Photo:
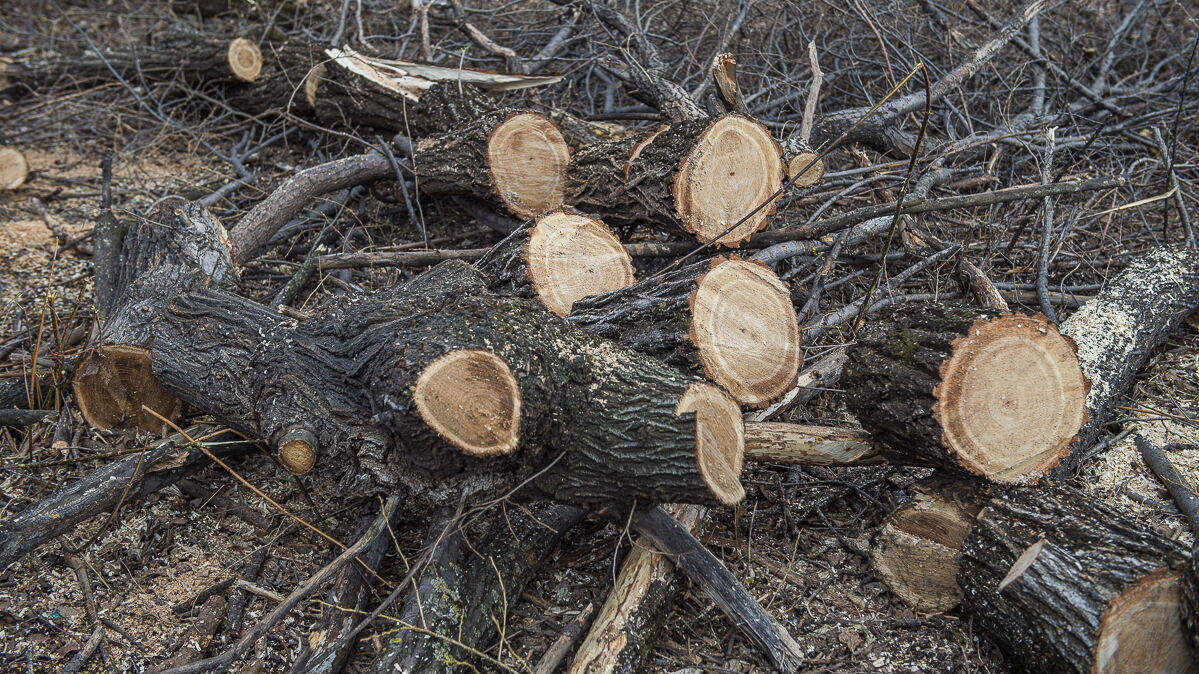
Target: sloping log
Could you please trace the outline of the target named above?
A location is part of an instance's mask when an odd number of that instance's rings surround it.
[[[765,264],[737,258],[718,258],[699,262],[631,286],[575,302],[567,320],[574,325],[638,351],[654,354],[667,362],[691,368],[700,365],[706,377],[723,387],[741,404],[763,405],[793,388],[802,362],[802,342],[796,315],[788,289]]]
[[[227,291],[203,290],[177,299],[159,324],[152,353],[155,372],[167,390],[232,427],[275,446],[303,430],[316,456],[345,452],[337,461],[317,461],[351,480],[371,478],[383,484],[406,483],[428,498],[458,500],[464,492],[504,490],[531,478],[531,487],[556,500],[583,505],[640,502],[736,503],[745,494],[738,481],[743,455],[742,423],[737,405],[714,385],[573,329],[535,302],[489,294],[483,276],[467,264],[449,261],[407,284],[377,294],[344,298],[299,324]]]
[[[759,122],[737,115],[727,115],[714,119],[707,118],[676,122],[642,137],[593,144],[578,149],[571,164],[565,202],[585,212],[596,214],[610,225],[644,224],[692,236],[704,243],[716,240],[722,245],[735,248],[765,226],[775,207],[770,199],[782,185],[783,167],[779,146]],[[767,205],[729,233],[723,233],[763,203]]]
[[[1181,622],[1178,572],[1187,559],[1186,550],[1178,543],[1157,534],[1101,502],[1090,500],[1072,488],[1050,485],[1042,487],[1006,489],[987,502],[965,542],[958,579],[963,591],[962,608],[972,617],[974,630],[998,645],[1020,671],[1199,673]]]
[[[892,462],[935,466],[963,475],[975,474],[1000,483],[1024,483],[1035,481],[1065,457],[1075,436],[1085,421],[1088,384],[1079,365],[1073,341],[1060,335],[1044,317],[1007,314],[970,306],[922,305],[902,307],[872,322],[858,336],[858,345],[851,350],[843,377],[847,404],[871,436],[882,444],[881,453]]]
[[[420,579],[395,623],[398,628],[388,636],[385,649],[372,663],[370,671],[380,674],[391,672],[418,674],[459,671],[462,663],[478,662],[477,652],[483,650],[502,633],[507,611],[514,605],[542,562],[551,554],[564,534],[582,520],[584,511],[563,504],[535,503],[528,506],[497,511],[487,518],[487,524],[477,538],[455,530],[441,540],[430,564],[421,572]]]

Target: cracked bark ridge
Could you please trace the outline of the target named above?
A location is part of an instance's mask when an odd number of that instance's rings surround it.
[[[934,304],[900,308],[874,321],[859,335],[858,344],[851,352],[845,373],[848,405],[867,431],[883,445],[883,454],[894,463],[935,466],[1005,484],[1022,484],[1036,481],[1065,457],[1085,419],[1088,383],[1078,363],[1073,342],[1062,335],[1042,316],[1007,314],[971,306]]]
[[[741,115],[725,115],[715,119],[699,119],[676,122],[645,137],[602,143],[583,149],[572,166],[568,203],[582,210],[596,213],[610,224],[645,224],[693,236],[704,243],[718,239],[719,244],[735,248],[764,226],[776,207],[771,198],[782,186],[783,170],[780,148],[762,124]],[[728,234],[722,233],[763,203],[768,204]]]
[[[428,194],[454,194],[474,196],[523,219],[543,214],[562,206],[570,149],[556,124],[538,112],[505,110],[488,114],[462,128],[418,141],[414,149],[413,165],[422,189]]]
[[[802,362],[802,342],[796,315],[786,287],[765,264],[738,258],[718,258],[687,266],[629,287],[577,301],[567,320],[584,330],[684,367],[701,367],[706,377],[726,389],[739,404],[762,405],[785,393],[794,385]]]
[[[235,428],[276,446],[281,436],[299,427],[315,436],[323,465],[352,482],[361,479],[385,485],[404,481],[429,499],[458,501],[463,491],[495,493],[533,477],[531,487],[557,500],[585,505],[658,501],[734,503],[745,495],[738,481],[744,448],[739,408],[716,387],[646,357],[573,329],[534,301],[492,295],[477,269],[451,261],[396,289],[338,300],[301,323],[228,292],[206,290],[179,297],[160,324],[153,351],[154,369],[168,391]],[[462,351],[492,353],[482,376],[474,367],[479,356],[463,356],[461,372],[435,384],[447,388],[425,401],[472,401],[466,413],[434,412],[441,428],[430,427],[412,393],[428,393],[418,381],[440,358]],[[475,441],[490,449],[502,446],[490,442],[516,430],[518,443],[504,454],[483,457],[462,448]],[[511,380],[502,377],[501,361],[519,388],[519,422],[513,423],[516,399],[493,395],[498,390],[511,397]],[[492,389],[488,396],[470,396],[485,374]],[[327,459],[340,452],[357,462]],[[445,441],[451,427],[459,443]]]
[[[560,316],[568,314],[575,302],[583,298],[626,287],[634,283],[634,272],[630,256],[617,237],[603,222],[568,209],[559,209],[536,219],[530,226],[519,229],[498,244],[474,265],[493,280],[492,288],[496,293],[536,298],[549,309]]]
[[[132,223],[116,260],[113,308],[101,326],[98,346],[81,355],[72,378],[73,396],[84,419],[96,428],[106,429],[124,423],[152,432],[161,431],[162,421],[142,409],[143,404],[169,419],[176,420],[181,412],[180,402],[162,388],[153,374],[150,354],[155,326],[171,299],[191,290],[207,287],[234,288],[240,279],[224,229],[202,206],[172,198],[159,206],[149,217]]]
[[[962,608],[972,617],[975,630],[998,645],[1020,671],[1131,672],[1199,672],[1182,628],[1178,574],[1188,555],[1181,545],[1155,533],[1103,503],[1089,499],[1076,490],[1054,484],[1034,488],[1020,487],[1005,490],[987,502],[965,542],[958,579],[963,591]]]

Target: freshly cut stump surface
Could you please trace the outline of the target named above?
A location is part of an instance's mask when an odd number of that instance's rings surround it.
[[[26,181],[28,174],[28,163],[23,153],[13,147],[0,147],[0,189],[10,190],[19,188]]]
[[[675,414],[694,413],[696,417],[696,439],[697,461],[700,473],[715,496],[723,503],[731,505],[741,501],[746,494],[739,480],[744,460],[744,427],[738,404],[718,387],[707,383],[697,382],[689,386],[679,400]]]
[[[809,151],[803,151],[796,154],[790,161],[787,168],[787,176],[789,180],[793,180],[795,185],[802,188],[814,185],[822,179],[825,169],[823,161],[819,159],[817,153]],[[807,170],[802,170],[807,166]]]
[[[796,314],[787,289],[768,267],[756,262],[733,258],[718,262],[700,281],[691,301],[691,338],[707,377],[723,387],[739,402],[752,405],[763,404],[783,394],[794,385],[803,359],[801,337]]]
[[[1099,640],[1095,650],[1096,660],[1094,670],[1097,674],[1117,674],[1127,672],[1151,672],[1156,674],[1199,673],[1199,666],[1189,644],[1189,638],[1182,628],[1181,597],[1179,578],[1177,573],[1168,569],[1163,569],[1138,581],[1113,600],[1102,620]]]
[[[96,429],[109,429],[124,423],[149,432],[160,432],[163,425],[162,420],[141,408],[145,405],[166,419],[177,420],[182,412],[180,400],[166,391],[153,374],[150,351],[140,346],[113,344],[99,347],[82,357],[75,369],[72,384],[75,402],[85,420]]]
[[[941,365],[941,382],[934,390],[934,416],[944,431],[943,444],[967,468],[1001,483],[1017,483],[1028,474],[1040,475],[1059,462],[1088,416],[1086,406],[1089,383],[1079,367],[1074,341],[1061,335],[1043,316],[1003,315],[993,320],[975,322],[966,335],[954,341],[952,356]]]
[[[728,115],[720,118],[707,127],[699,137],[691,153],[682,159],[672,186],[676,212],[686,229],[704,244],[719,237],[719,243],[734,246],[762,228],[775,209],[773,200],[724,237],[723,232],[773,196],[781,187],[783,176],[780,147],[771,137],[767,129],[756,121],[736,115]]]
[[[236,38],[229,43],[226,57],[230,72],[239,81],[249,83],[256,81],[262,69],[263,60],[260,50],[254,42],[245,38]]]
[[[548,309],[561,316],[568,314],[576,300],[628,286],[634,282],[634,272],[629,254],[612,231],[602,221],[567,211],[555,211],[540,218],[530,232],[525,248],[529,279],[539,298]]]
[[[429,364],[421,373],[414,388],[413,398],[421,418],[435,431],[453,445],[472,456],[490,456],[506,454],[518,445],[522,399],[519,384],[505,361],[490,351],[478,349],[463,349],[451,352]]]
[[[569,162],[569,147],[557,125],[543,115],[527,112],[515,113],[493,129],[488,139],[487,158],[494,183],[501,199],[512,213],[520,217],[532,217],[559,207],[563,204],[566,175]]]

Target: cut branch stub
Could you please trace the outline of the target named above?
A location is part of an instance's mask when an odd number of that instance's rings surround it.
[[[975,322],[964,337],[954,340],[951,357],[940,366],[941,381],[935,389],[934,417],[944,430],[943,444],[967,469],[1002,483],[1020,483],[1030,476],[1040,476],[1066,456],[1070,444],[1087,419],[1086,401],[1090,386],[1079,365],[1073,340],[1060,334],[1044,316],[1007,315]]]
[[[752,261],[730,258],[713,264],[712,269],[699,280],[698,287],[691,299],[691,339],[698,351],[698,358],[708,377],[725,388],[734,398],[747,404],[764,404],[793,387],[802,363],[803,355],[797,317],[787,289],[767,265]]]
[[[28,175],[28,163],[22,152],[13,147],[0,147],[0,189],[7,190],[17,189],[24,184]]]
[[[882,444],[882,453],[893,463],[942,467],[961,474],[978,474],[996,483],[1019,484],[1035,482],[1069,453],[1070,444],[1087,418],[1086,401],[1089,384],[1081,369],[1072,342],[1041,316],[1012,315],[970,306],[925,305],[918,307],[903,307],[873,322],[858,337],[858,345],[850,352],[845,374],[848,406],[871,435]]]
[[[794,155],[787,165],[787,178],[794,181],[795,186],[805,188],[817,184],[823,177],[825,169],[824,163],[817,153],[809,150],[803,150]],[[797,180],[796,175],[800,176]]]
[[[181,413],[181,401],[167,392],[153,375],[149,350],[140,346],[124,344],[111,344],[98,347],[86,353],[76,365],[72,381],[74,400],[84,419],[96,429],[109,429],[124,423],[149,432],[162,431],[163,420],[142,409],[143,404],[168,420],[176,421]]]
[[[263,61],[261,53],[258,47],[253,41],[239,37],[229,42],[226,54],[226,59],[230,72],[235,79],[242,82],[251,83],[257,79],[262,69]]]
[[[744,430],[739,407],[723,390],[710,384],[699,382],[690,385],[679,400],[675,414],[694,413],[696,421],[696,453],[699,470],[708,486],[723,504],[735,504],[744,498],[745,492],[739,480],[744,458]]]
[[[418,377],[413,393],[413,398],[421,418],[445,440],[471,456],[492,456],[510,453],[518,444],[521,409],[521,393],[517,380],[504,360],[490,351],[478,349],[465,349],[448,353],[429,364]]]
[[[311,471],[316,461],[319,442],[314,433],[305,428],[295,428],[284,433],[279,439],[277,452],[280,463],[285,469],[296,475],[303,475]]]

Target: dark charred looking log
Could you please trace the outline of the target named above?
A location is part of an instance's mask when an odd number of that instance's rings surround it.
[[[964,595],[962,607],[972,618],[975,631],[996,643],[1020,670],[1032,672],[1198,672],[1199,666],[1192,656],[1180,617],[1178,570],[1186,561],[1186,551],[1180,544],[1157,534],[1101,502],[1090,500],[1074,489],[1056,485],[1033,488],[1010,488],[989,500],[965,542],[958,579]]]
[[[422,571],[418,582],[396,621],[399,629],[391,634],[382,654],[373,661],[370,672],[400,672],[413,674],[460,671],[462,663],[478,662],[477,654],[503,634],[499,627],[506,623],[506,612],[516,601],[543,561],[553,552],[563,535],[582,520],[584,512],[571,506],[547,503],[534,503],[523,507],[511,507],[489,514],[478,536],[469,536],[456,529],[442,536],[440,522],[433,526],[430,543],[437,546],[430,564]]]
[[[976,307],[933,304],[901,308],[876,319],[859,334],[843,375],[847,404],[865,428],[881,445],[882,454],[894,463],[936,466],[960,475],[977,474],[999,483],[1023,483],[1036,480],[1062,459],[1086,418],[1087,383],[1078,362],[1073,341],[1061,336],[1043,317],[1005,314]]]
[[[695,236],[700,242],[716,241],[733,248],[764,227],[775,206],[769,199],[782,186],[783,170],[780,148],[763,126],[751,119],[733,114],[713,119],[699,119],[677,122],[640,138],[591,144],[579,150],[572,161],[565,199],[568,204],[602,218],[610,225],[643,224]],[[727,235],[722,233],[766,201],[767,205]]]
[[[702,367],[706,377],[725,388],[740,404],[763,405],[792,389],[802,363],[802,343],[796,315],[787,287],[762,263],[736,258],[719,258],[693,264],[631,286],[577,301],[567,320],[577,327],[640,352],[652,354],[672,364],[689,368]]]
[[[463,263],[450,261],[396,289],[337,301],[300,324],[233,294],[205,289],[176,300],[159,325],[153,349],[154,370],[167,390],[232,427],[274,445],[300,428],[315,438],[317,455],[345,452],[363,468],[355,472],[346,459],[316,462],[353,480],[369,476],[385,485],[403,481],[429,498],[458,500],[463,493],[510,488],[526,480],[551,499],[583,505],[641,502],[736,502],[745,494],[738,480],[743,456],[743,429],[737,405],[717,387],[574,329],[533,301],[491,295],[480,272]]]

